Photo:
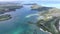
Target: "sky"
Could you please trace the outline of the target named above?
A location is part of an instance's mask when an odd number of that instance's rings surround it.
[[[60,8],[60,0],[0,0],[0,2],[13,2],[14,1],[22,3],[36,3],[44,6],[48,6],[51,7],[49,6],[54,7]]]
[[[19,1],[17,0],[0,0],[1,1]]]
[[[28,1],[26,0],[0,0],[1,1]],[[60,1],[60,0],[36,0],[39,1]],[[28,0],[31,1],[36,1],[34,0]]]

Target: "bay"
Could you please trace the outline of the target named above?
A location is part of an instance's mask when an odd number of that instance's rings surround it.
[[[27,15],[34,14],[38,12],[39,11],[32,11],[30,7],[31,6],[28,6],[24,5],[24,7],[20,9],[16,9],[16,11],[8,12],[4,14],[10,14],[12,17],[12,19],[4,21],[0,21],[0,34],[35,34],[33,33],[38,34],[48,34],[45,32],[43,32],[40,30],[39,29],[36,25],[32,24],[28,24],[28,21],[32,21],[32,22],[36,21],[36,16],[30,17],[31,18],[26,18]]]

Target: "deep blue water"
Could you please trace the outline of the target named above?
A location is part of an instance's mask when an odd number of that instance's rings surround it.
[[[12,19],[4,21],[0,21],[0,34],[34,34],[34,32],[37,34],[47,34],[47,33],[40,31],[38,27],[36,25],[32,24],[28,24],[28,20],[29,21],[35,22],[36,20],[36,16],[30,17],[31,18],[26,18],[27,15],[37,13],[39,11],[31,11],[31,10],[30,6],[24,6],[24,7],[20,9],[16,9],[16,11],[8,12],[4,14],[10,14],[12,17]]]

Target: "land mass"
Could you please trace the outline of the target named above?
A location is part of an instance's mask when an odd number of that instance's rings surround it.
[[[19,9],[23,7],[23,6],[17,3],[0,3],[0,14],[2,14],[6,12],[15,11],[17,9]]]
[[[0,15],[0,21],[4,21],[12,18],[11,15],[7,14],[3,15]]]
[[[53,7],[48,7],[36,5],[31,6],[31,9],[34,10],[38,10],[39,11],[39,15],[37,23],[37,26],[41,28],[45,31],[47,31],[53,34],[59,34],[60,30],[60,25],[59,27],[60,23],[59,25],[60,21],[60,9]]]

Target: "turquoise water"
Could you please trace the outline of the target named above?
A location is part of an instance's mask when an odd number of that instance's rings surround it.
[[[10,14],[12,17],[12,19],[4,21],[1,21],[0,24],[0,34],[47,34],[47,33],[40,31],[38,27],[36,25],[32,24],[28,24],[28,21],[36,22],[36,17],[38,16],[29,17],[31,18],[26,18],[27,15],[37,13],[39,11],[31,11],[31,10],[30,6],[24,6],[24,7],[20,9],[16,9],[16,11],[8,12],[4,14]]]

